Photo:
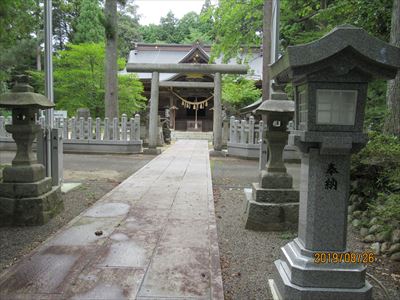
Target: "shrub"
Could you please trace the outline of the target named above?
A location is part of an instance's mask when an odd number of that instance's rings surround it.
[[[391,228],[400,226],[400,138],[375,132],[369,133],[369,141],[365,147],[357,154],[352,156],[352,166],[351,170],[352,188],[351,193],[359,197],[351,197],[351,199],[357,199],[357,203],[353,202],[359,210],[368,210],[368,215],[378,218],[379,223]]]

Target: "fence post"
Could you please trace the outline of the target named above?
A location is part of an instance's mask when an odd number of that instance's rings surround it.
[[[235,131],[234,133],[235,137],[234,139],[236,143],[239,143],[240,142],[240,138],[239,133],[240,122],[239,120],[235,120],[235,124],[234,129],[235,127]]]
[[[129,123],[129,140],[132,141],[133,141],[135,137],[134,133],[135,135],[135,125],[134,120],[135,120],[134,118],[130,118]]]
[[[57,129],[61,128],[60,122],[60,118],[58,117],[56,117],[55,120],[55,128]]]
[[[80,117],[79,122],[79,139],[84,139],[84,118],[82,117]]]
[[[97,140],[101,140],[101,121],[99,117],[96,118],[95,133],[95,139]]]
[[[108,117],[107,117],[105,118],[104,119],[104,132],[103,139],[104,141],[109,140],[110,140],[110,126]]]
[[[232,143],[236,143],[235,138],[235,133],[234,135],[235,130],[234,126],[235,122],[235,118],[236,117],[232,116],[230,118],[230,126],[229,130],[230,130],[229,138],[229,142]]]
[[[63,121],[63,138],[64,140],[68,140],[69,139],[69,135],[68,131],[69,127],[69,122],[68,118],[64,118]]]
[[[135,122],[134,140],[139,141],[140,139],[140,116],[141,115],[137,114],[136,113],[135,118],[134,124]]]
[[[0,116],[0,137],[5,137],[5,132],[6,134],[5,127],[5,120],[4,116]]]
[[[76,139],[76,129],[77,129],[76,127],[77,123],[76,125],[76,121],[75,117],[72,117],[71,120],[71,139]]]
[[[93,121],[91,117],[88,117],[87,124],[88,140],[92,140],[93,136],[93,127],[92,129],[93,125]]]
[[[247,140],[246,142],[246,129],[247,121],[243,119],[241,122],[240,133],[240,143],[245,144],[246,144]]]
[[[119,140],[120,136],[118,122],[119,124],[119,122],[118,118],[114,118],[113,121],[113,140]]]
[[[250,144],[254,144],[254,134],[255,124],[254,117],[252,116],[250,116],[249,121],[249,125],[248,142]]]
[[[122,139],[123,141],[127,141],[127,116],[126,114],[122,114],[121,123]]]

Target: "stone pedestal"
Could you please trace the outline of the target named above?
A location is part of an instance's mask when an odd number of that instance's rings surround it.
[[[302,153],[299,222],[299,237],[281,248],[281,258],[275,262],[276,270],[272,287],[281,299],[371,299],[372,286],[365,279],[365,273],[366,267],[361,264],[353,263],[335,263],[331,262],[323,263],[314,262],[316,253],[327,255],[331,253],[343,254],[347,251],[346,247],[347,213],[347,202],[349,190],[350,151],[344,151],[339,155],[334,155],[332,149],[327,150],[323,148],[309,148],[307,153]],[[340,148],[335,152],[340,153]]]
[[[292,188],[292,177],[287,171],[282,159],[282,153],[287,141],[288,132],[282,131],[266,131],[270,156],[265,170],[261,170],[258,184],[254,182],[251,190],[247,189],[245,191],[246,197],[244,201],[243,214],[246,229],[265,231],[280,231],[293,230],[297,229],[299,192]]]
[[[36,158],[32,151],[32,142],[40,129],[39,125],[34,124],[34,109],[16,109],[12,112],[15,125],[7,125],[6,130],[11,133],[17,145],[17,152],[11,166],[7,166],[3,171],[3,179],[0,183],[0,226],[41,225],[46,223],[55,215],[63,209],[63,204],[61,196],[60,186],[52,187],[52,177],[45,177],[45,169],[43,165],[38,163]],[[23,124],[18,124],[20,121],[27,121]]]
[[[371,299],[372,287],[365,279],[366,267],[360,264],[349,264],[345,263],[327,264],[316,264],[314,261],[314,255],[316,251],[307,250],[300,239],[296,239],[281,248],[281,259],[275,262],[275,272],[273,281],[270,286],[274,294],[278,295],[278,299],[305,299],[309,300],[330,299],[349,299],[360,300]]]

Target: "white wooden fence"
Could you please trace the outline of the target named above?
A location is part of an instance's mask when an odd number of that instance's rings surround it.
[[[74,117],[70,118],[55,118],[54,123],[54,128],[59,128],[64,144],[64,150],[74,152],[103,152],[132,153],[141,152],[142,148],[142,142],[140,139],[140,117],[138,114],[133,118],[128,119],[124,113],[119,121],[118,117],[111,120],[105,117],[103,121],[99,118],[94,119],[90,118],[85,119],[82,117],[78,119]],[[13,142],[11,135],[5,129],[5,125],[12,123],[11,117],[6,117],[0,116],[0,143],[5,142]],[[40,116],[38,123],[45,127],[45,118]],[[7,148],[0,145],[0,150]]]
[[[250,117],[248,122],[246,119],[241,120],[237,120],[234,116],[230,117],[229,140],[230,143],[251,144],[258,144],[262,136],[263,131],[265,131],[263,121],[261,121],[257,124],[256,124],[253,116]]]
[[[230,118],[229,135],[229,139],[227,146],[228,154],[230,155],[248,158],[259,158],[260,156],[260,142],[262,138],[263,134],[267,129],[262,120],[256,124],[253,116],[250,117],[248,121],[244,119],[240,121],[233,116]],[[295,161],[299,160],[299,156],[294,147],[292,146],[286,146],[283,154],[284,160],[291,161]],[[287,130],[291,130],[293,129],[290,125]],[[261,151],[263,153],[266,151]]]

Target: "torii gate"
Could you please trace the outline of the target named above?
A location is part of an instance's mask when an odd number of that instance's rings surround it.
[[[151,90],[149,125],[149,148],[156,148],[157,144],[157,138],[159,95],[159,89],[160,85],[159,78],[159,73],[191,73],[214,74],[214,83],[190,82],[161,82],[162,86],[195,87],[200,88],[210,88],[214,87],[214,100],[213,123],[213,146],[215,151],[222,151],[222,116],[221,93],[221,74],[247,74],[247,66],[243,65],[213,64],[168,64],[146,63],[128,63],[126,67],[127,72],[137,72],[152,73]]]

